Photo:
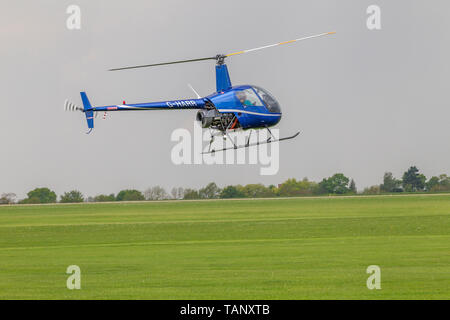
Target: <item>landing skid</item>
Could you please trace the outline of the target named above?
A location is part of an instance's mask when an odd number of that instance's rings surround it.
[[[259,141],[255,143],[251,143],[247,142],[245,145],[229,147],[217,150],[213,150],[205,152],[202,152],[202,154],[211,154],[217,152],[229,150],[234,149],[238,149],[265,144],[269,144],[270,143],[293,139],[297,137],[300,133],[301,132],[297,132],[297,133],[291,136],[281,138],[272,140],[270,137],[266,140],[261,142]]]

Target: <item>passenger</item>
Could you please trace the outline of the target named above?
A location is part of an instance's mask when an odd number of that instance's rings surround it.
[[[251,106],[253,105],[250,100],[247,99],[245,92],[241,91],[238,91],[237,93],[237,97],[244,107]]]

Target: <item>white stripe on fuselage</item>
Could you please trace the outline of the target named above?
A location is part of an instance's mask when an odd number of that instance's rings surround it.
[[[245,113],[248,114],[264,116],[277,116],[275,117],[281,116],[281,113],[274,114],[262,113],[255,112],[242,110],[238,109],[218,109],[218,111],[222,113],[231,112]]]

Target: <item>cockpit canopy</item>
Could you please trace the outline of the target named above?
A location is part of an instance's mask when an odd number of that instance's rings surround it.
[[[281,113],[281,109],[279,104],[272,94],[271,94],[266,90],[260,87],[254,86],[253,87],[259,96],[264,102],[271,113]]]
[[[266,90],[260,87],[252,86],[252,88],[243,89],[243,90],[236,91],[236,95],[237,99],[241,102],[244,107],[254,106],[258,107],[266,106],[269,112],[274,113],[282,113],[279,105],[275,98]]]

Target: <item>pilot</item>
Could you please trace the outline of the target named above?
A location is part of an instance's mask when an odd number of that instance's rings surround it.
[[[250,106],[254,105],[247,99],[246,94],[246,93],[242,91],[238,91],[236,95],[237,95],[237,97],[244,107]]]

